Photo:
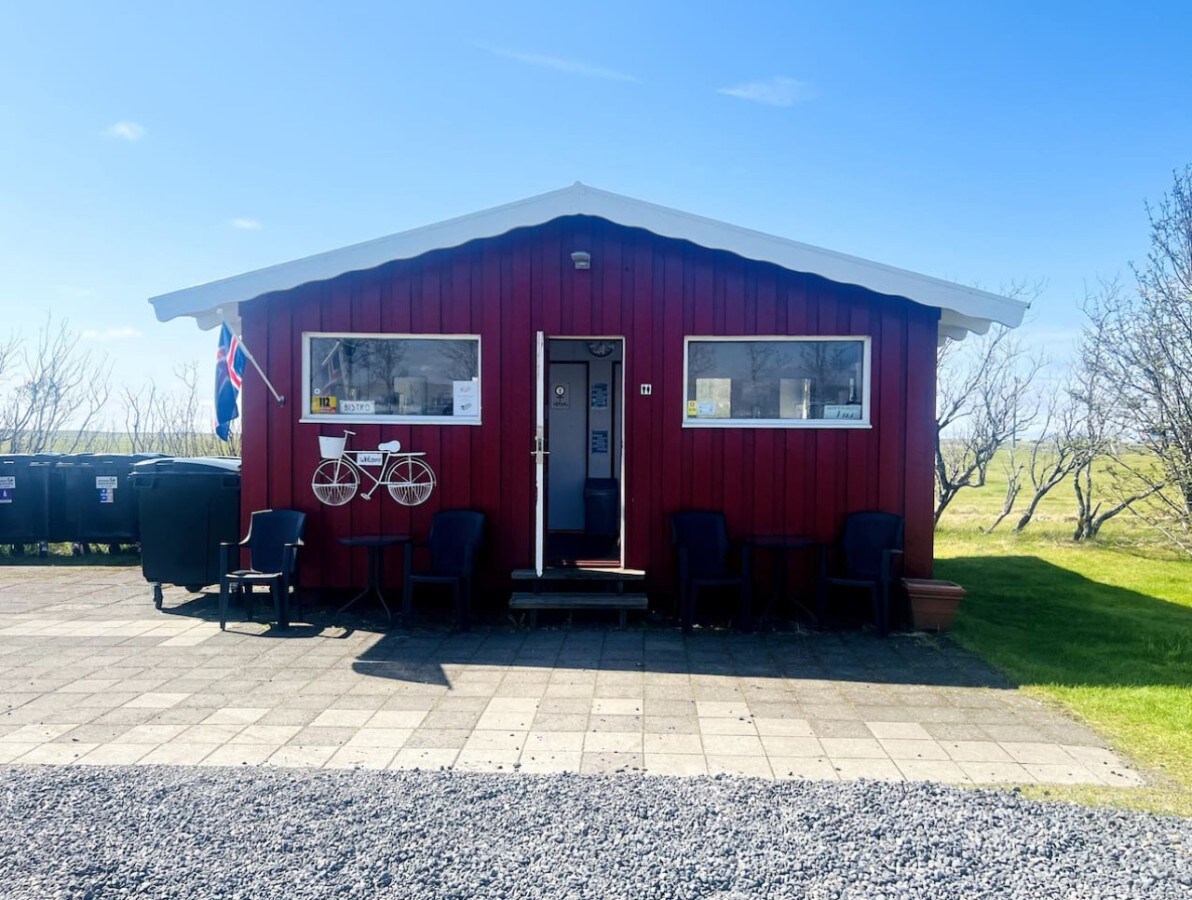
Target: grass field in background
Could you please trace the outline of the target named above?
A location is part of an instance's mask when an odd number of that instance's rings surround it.
[[[1063,484],[1041,505],[1039,518],[1019,535],[1010,530],[1018,516],[1011,516],[992,534],[983,534],[1001,507],[1006,482],[1001,467],[993,467],[987,487],[964,491],[945,513],[936,536],[937,576],[960,582],[968,591],[954,630],[956,641],[980,654],[1034,696],[1063,705],[1156,775],[1159,785],[1141,790],[1074,788],[1031,789],[1033,793],[1192,815],[1192,563],[1128,512],[1106,523],[1100,538],[1092,543],[1072,543],[1075,507],[1071,484]]]

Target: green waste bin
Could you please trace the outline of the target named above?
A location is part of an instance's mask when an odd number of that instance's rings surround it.
[[[207,456],[203,458],[159,458],[136,463],[131,478],[139,515],[142,571],[146,580],[152,584],[155,607],[162,608],[162,584],[181,585],[194,592],[220,581],[220,543],[239,541],[240,491],[240,459]]]

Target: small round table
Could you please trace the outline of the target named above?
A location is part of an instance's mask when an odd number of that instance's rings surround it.
[[[803,535],[779,533],[755,535],[747,541],[752,547],[770,552],[773,558],[774,572],[774,595],[780,599],[789,597],[788,580],[788,556],[791,552],[818,549],[818,541]],[[818,616],[793,597],[792,602],[797,610],[807,615],[815,626],[819,628]],[[770,609],[769,603],[765,611],[768,616]]]
[[[390,534],[388,535],[361,535],[337,539],[341,544],[348,547],[364,547],[368,552],[368,574],[366,587],[339,610],[341,614],[358,601],[374,592],[380,601],[390,624],[392,624],[392,613],[386,602],[382,592],[383,580],[383,552],[387,548],[408,543],[413,539],[407,534]]]

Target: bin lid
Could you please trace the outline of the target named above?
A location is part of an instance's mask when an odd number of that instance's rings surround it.
[[[147,453],[122,454],[118,453],[87,453],[65,458],[59,465],[67,464],[109,466],[130,466],[142,461],[166,458],[163,454]]]
[[[47,465],[56,463],[65,458],[62,453],[45,453],[23,454],[8,454],[0,455],[0,464],[27,465]]]
[[[142,475],[146,476],[167,474],[188,475],[227,475],[240,473],[241,459],[233,457],[195,457],[191,458],[163,457],[138,462],[133,467],[133,476]]]
[[[589,478],[585,480],[584,489],[588,491],[605,491],[616,490],[618,486],[618,481],[614,478]]]

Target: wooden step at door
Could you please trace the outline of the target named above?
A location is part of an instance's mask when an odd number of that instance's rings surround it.
[[[591,567],[569,566],[567,567],[546,567],[542,576],[538,576],[534,569],[517,569],[512,572],[512,580],[519,581],[641,581],[645,579],[646,575],[644,570],[615,567]]]
[[[628,610],[646,610],[648,606],[647,595],[640,593],[586,592],[514,592],[510,601],[510,610],[529,610],[531,627],[537,626],[537,610],[614,610],[618,612],[620,627],[626,627]]]

